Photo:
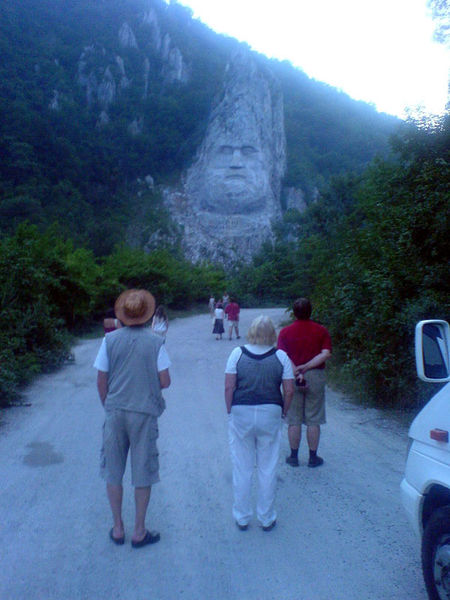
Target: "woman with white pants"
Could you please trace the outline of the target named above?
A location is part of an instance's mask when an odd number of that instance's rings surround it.
[[[229,440],[233,471],[233,489],[234,495],[233,516],[239,529],[246,530],[252,517],[251,490],[252,476],[256,463],[258,493],[256,509],[257,517],[264,531],[269,531],[275,526],[277,517],[274,505],[276,486],[276,473],[279,455],[282,417],[286,414],[292,399],[294,388],[294,378],[291,362],[286,353],[275,348],[276,334],[274,326],[269,317],[261,315],[254,320],[247,334],[248,344],[234,349],[228,359],[225,374],[225,401],[229,419]]]

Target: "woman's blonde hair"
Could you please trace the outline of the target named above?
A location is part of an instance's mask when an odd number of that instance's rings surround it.
[[[271,346],[275,344],[277,338],[275,328],[272,321],[268,316],[261,315],[255,318],[250,327],[247,334],[247,339],[251,344],[262,345],[269,345]]]

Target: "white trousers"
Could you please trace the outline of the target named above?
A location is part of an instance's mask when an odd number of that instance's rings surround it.
[[[279,456],[281,436],[281,407],[273,404],[265,404],[253,406],[233,406],[229,419],[229,440],[233,472],[233,490],[234,494],[233,517],[241,525],[247,525],[252,516],[251,489],[253,471],[256,464],[257,480],[257,496],[256,515],[262,526],[269,526],[276,518],[276,512],[274,506],[276,487],[276,474]]]

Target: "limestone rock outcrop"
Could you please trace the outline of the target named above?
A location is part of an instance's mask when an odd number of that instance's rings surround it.
[[[60,110],[60,106],[59,102],[60,98],[60,95],[58,90],[54,89],[52,98],[49,104],[49,109],[54,111],[58,111]]]
[[[288,187],[283,190],[285,199],[286,210],[296,210],[302,213],[307,209],[307,203],[305,197],[305,195],[301,189],[290,187]]]
[[[101,128],[109,124],[110,123],[110,119],[108,113],[104,110],[102,110],[100,114],[96,124],[97,128]]]
[[[98,126],[104,126],[109,120],[108,109],[115,101],[138,81],[142,81],[141,96],[145,100],[150,94],[151,76],[158,78],[166,86],[175,82],[186,83],[190,80],[190,69],[179,48],[173,44],[171,37],[167,32],[163,33],[156,11],[151,7],[142,17],[139,29],[135,32],[127,22],[123,22],[118,31],[118,52],[112,53],[95,42],[84,47],[78,62],[78,85],[85,90],[86,103],[90,107],[99,107]],[[137,58],[137,64],[141,64],[142,77],[127,73],[127,64],[130,71],[130,62],[126,63],[128,49],[134,50]],[[136,124],[133,120],[128,131],[133,135],[137,134]],[[55,98],[50,108],[56,110]],[[148,52],[148,41],[150,41],[150,52]],[[119,55],[123,48],[124,56]],[[142,132],[142,121],[139,125]],[[154,66],[159,69],[155,72]]]
[[[248,51],[241,51],[234,56],[227,67],[222,94],[211,111],[206,133],[193,164],[187,172],[182,189],[176,191],[165,189],[164,198],[173,218],[184,232],[183,244],[186,256],[195,262],[206,259],[226,264],[237,259],[248,261],[266,239],[271,239],[271,222],[281,215],[280,195],[282,178],[285,170],[286,154],[282,95],[280,87],[270,72],[260,66]]]
[[[133,31],[129,25],[125,21],[122,25],[119,31],[119,39],[120,45],[124,48],[138,48],[136,37]]]
[[[144,89],[142,97],[145,99],[147,98],[149,90],[149,86],[150,66],[150,62],[147,56],[144,60],[144,68],[143,66],[144,74]]]
[[[121,77],[119,87],[123,90],[129,87],[131,83],[126,74],[124,61],[122,57],[118,56],[116,56],[116,63]]]
[[[162,39],[161,30],[158,18],[154,9],[150,8],[144,15],[142,21],[144,25],[148,27],[149,33],[149,37],[153,46],[158,53],[161,49]]]
[[[141,134],[143,130],[143,121],[142,117],[140,117],[133,119],[133,121],[129,124],[128,128],[128,132],[133,136],[136,136]]]
[[[178,81],[182,83],[185,83],[189,81],[189,73],[181,52],[177,47],[173,47],[168,52],[167,59],[164,64],[162,72],[165,83],[169,84]]]
[[[179,48],[173,45],[170,35],[167,32],[162,39],[160,54],[163,61],[162,73],[165,83],[170,84],[176,81],[183,83],[189,82],[189,69]]]
[[[107,67],[104,73],[103,79],[97,88],[97,97],[99,105],[104,109],[107,109],[109,105],[113,102],[116,96],[116,83],[114,78],[109,67]]]

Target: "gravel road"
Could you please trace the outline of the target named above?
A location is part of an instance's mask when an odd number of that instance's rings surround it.
[[[128,542],[132,531],[134,505],[128,469],[125,478],[124,517],[128,541],[124,547],[114,546],[107,537],[111,522],[103,481],[98,477],[98,459],[101,440],[102,410],[95,387],[96,373],[92,366],[101,339],[80,341],[74,349],[75,361],[54,374],[41,377],[27,391],[25,400],[32,405],[4,411],[0,423],[0,599],[5,600],[364,600],[426,600],[419,562],[419,543],[410,530],[400,502],[399,489],[406,454],[407,428],[373,410],[357,407],[329,389],[327,393],[327,424],[323,429],[320,451],[326,462],[320,469],[307,469],[307,449],[302,445],[299,468],[293,469],[283,462],[288,450],[287,434],[283,435],[277,502],[278,522],[274,531],[264,533],[254,520],[246,533],[236,528],[231,515],[231,469],[227,441],[227,422],[223,397],[224,366],[235,341],[215,341],[210,318],[207,314],[171,321],[166,345],[172,361],[172,386],[164,392],[168,408],[160,420],[160,483],[153,487],[147,526],[161,531],[161,542],[135,551]],[[241,312],[241,328],[244,335],[252,319],[262,312],[269,314],[277,325],[284,316],[282,309],[247,310]]]

